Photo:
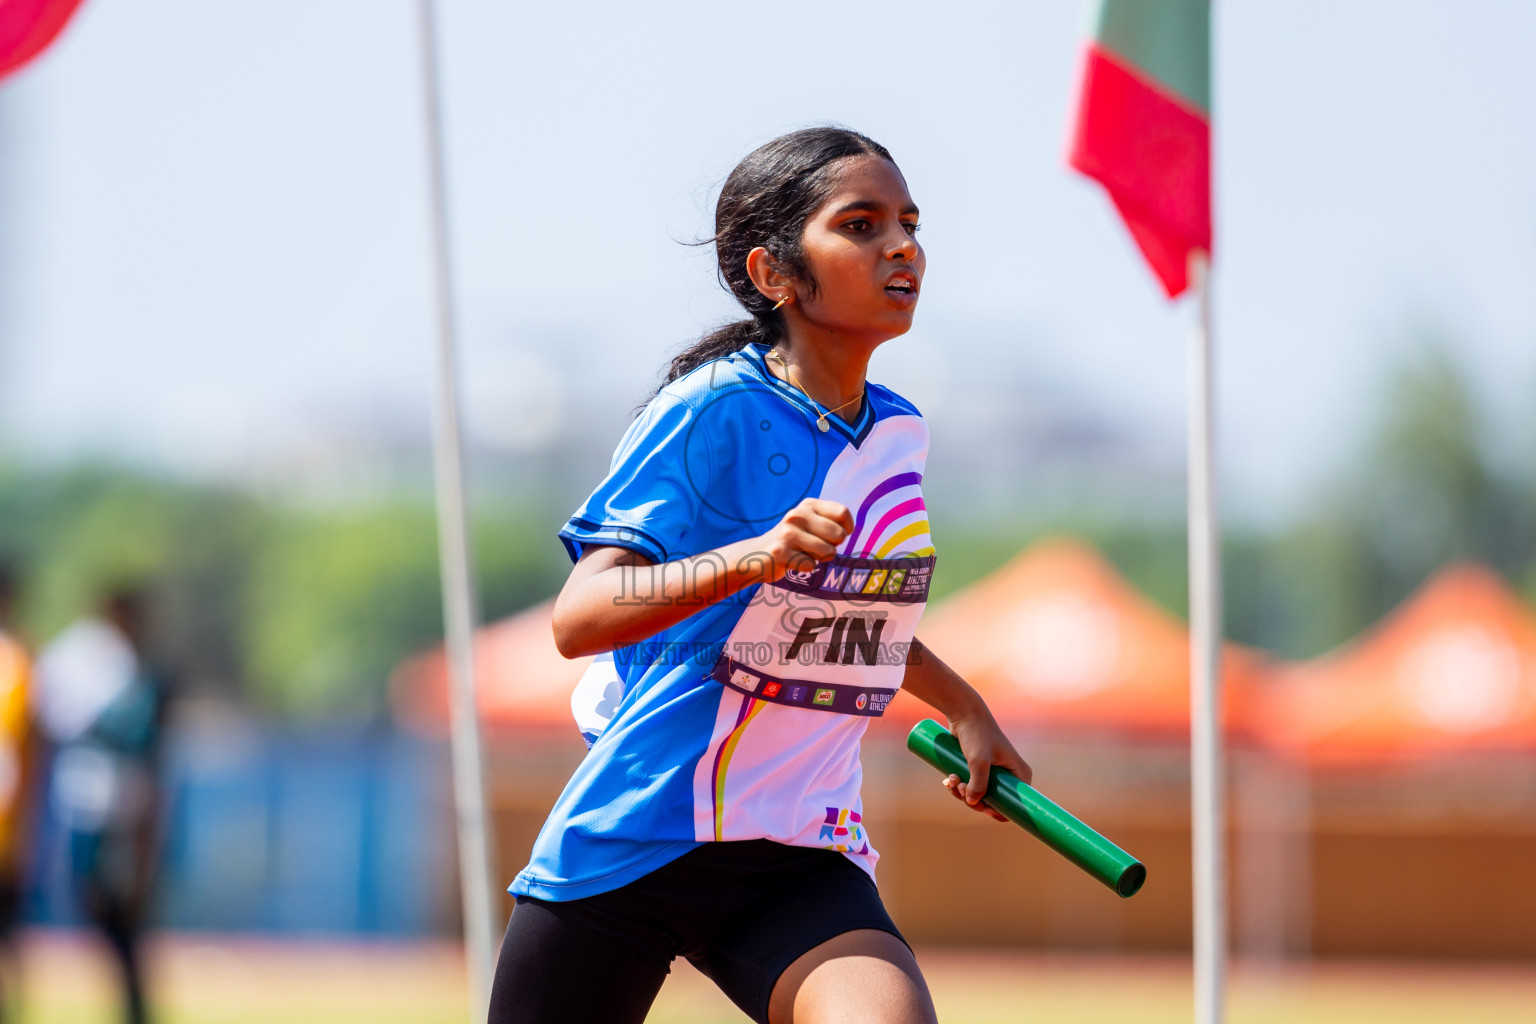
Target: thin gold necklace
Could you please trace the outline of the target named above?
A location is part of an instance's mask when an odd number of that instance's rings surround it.
[[[795,387],[801,391],[818,411],[820,407],[800,383],[782,354],[775,348],[766,353],[781,364]],[[836,407],[819,413],[817,420],[817,426],[821,432],[827,432],[829,428],[828,414],[838,411],[852,404],[863,399],[865,389],[861,388],[859,395],[855,398]]]

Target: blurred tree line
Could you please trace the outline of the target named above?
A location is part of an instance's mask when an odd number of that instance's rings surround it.
[[[110,466],[89,466],[62,472],[11,470],[0,474],[0,558],[17,567],[23,583],[21,630],[35,643],[47,640],[113,585],[146,585],[150,595],[155,653],[186,686],[248,702],[264,712],[301,717],[377,715],[385,710],[389,672],[405,656],[439,642],[442,633],[435,523],[430,497],[400,497],[351,507],[266,501],[238,489],[175,480]],[[483,612],[489,619],[508,614],[551,594],[565,577],[567,559],[553,535],[551,515],[498,500],[480,506],[473,527]]]
[[[403,657],[441,640],[434,512],[429,495],[409,495],[347,506],[265,500],[240,489],[170,479],[105,465],[61,471],[13,468],[0,473],[0,557],[18,566],[24,579],[23,627],[35,643],[51,637],[108,585],[141,579],[151,587],[161,656],[190,685],[244,701],[267,713],[302,716],[382,714],[389,672]],[[1311,657],[1349,639],[1392,608],[1439,566],[1458,557],[1485,560],[1536,597],[1536,462],[1506,464],[1464,376],[1442,347],[1431,347],[1388,380],[1368,439],[1356,450],[1324,453],[1339,463],[1338,475],[1307,514],[1278,532],[1227,532],[1225,582],[1228,636],[1291,658]],[[1147,595],[1182,616],[1186,603],[1184,523],[1136,522],[1084,510],[1080,514],[991,526],[953,521],[939,525],[935,600],[992,570],[1042,534],[1073,533],[1093,542]],[[474,536],[483,612],[487,621],[514,612],[559,590],[569,563],[553,533],[568,510],[494,499],[477,503]]]

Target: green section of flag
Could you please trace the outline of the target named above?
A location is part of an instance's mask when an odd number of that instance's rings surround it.
[[[1096,45],[1208,117],[1210,112],[1210,0],[1098,0],[1091,11],[1090,34]]]

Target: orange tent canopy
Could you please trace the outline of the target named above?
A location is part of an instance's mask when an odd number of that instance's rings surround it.
[[[1536,749],[1536,618],[1494,571],[1464,562],[1444,568],[1376,626],[1339,650],[1281,672],[1266,703],[1266,731],[1276,745],[1316,761],[1336,763],[1387,760],[1477,749]]]
[[[922,643],[977,688],[1000,720],[1097,730],[1187,734],[1190,720],[1189,639],[1187,626],[1133,589],[1099,553],[1079,541],[1060,539],[1033,544],[996,571],[949,597],[924,617],[917,631]],[[1261,661],[1252,653],[1228,644],[1223,661],[1227,724],[1238,722]],[[887,714],[913,720],[933,714],[923,703],[903,695]]]
[[[556,727],[566,730],[573,739],[577,734],[571,708],[571,693],[593,658],[565,659],[556,648],[551,625],[553,598],[476,631],[473,647],[478,707],[482,722],[489,728]],[[448,728],[448,674],[445,650],[440,647],[409,659],[396,670],[390,687],[397,720],[438,732]]]

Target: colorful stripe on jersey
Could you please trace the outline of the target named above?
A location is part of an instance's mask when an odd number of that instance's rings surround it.
[[[716,664],[713,674],[714,678],[728,687],[755,699],[758,703],[770,703],[840,714],[870,717],[881,717],[898,690],[846,684],[831,686],[808,681],[780,678],[759,671],[727,657],[722,657]],[[717,788],[723,785],[723,772],[717,772]],[[734,744],[734,734],[725,742]],[[717,800],[717,824],[719,819],[719,804]]]
[[[867,556],[886,557],[894,551],[900,551],[899,545],[907,540],[930,534],[926,506],[920,490],[922,474],[918,472],[904,472],[887,477],[870,490],[861,504],[855,519],[855,527],[846,549]],[[884,513],[869,532],[865,534],[865,525],[875,504],[890,494],[899,499],[895,505]],[[934,554],[934,548],[930,545],[908,553],[919,555]],[[920,513],[920,518],[892,530],[901,520]],[[862,539],[862,551],[859,546]]]
[[[747,727],[767,704],[754,698],[743,701],[734,729],[717,750],[714,766],[713,807],[714,841],[723,841],[723,825],[725,805],[725,785],[730,762],[738,744]]]

